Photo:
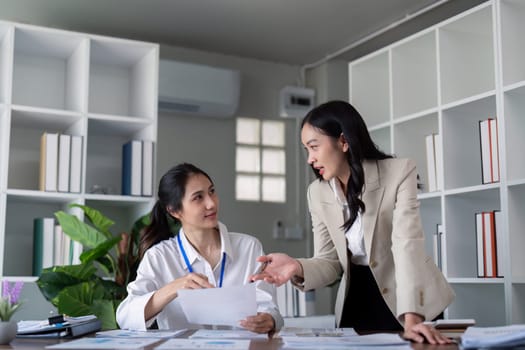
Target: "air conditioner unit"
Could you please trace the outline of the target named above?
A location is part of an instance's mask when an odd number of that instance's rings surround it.
[[[295,118],[299,117],[302,118],[314,107],[315,99],[315,91],[312,89],[295,86],[285,86],[280,90],[279,105],[280,113],[281,117],[291,117]]]
[[[159,111],[171,112],[183,114],[198,115],[214,117],[230,117],[234,115],[238,107],[240,94],[240,72],[238,71],[190,63],[168,60],[160,60],[159,69]]]

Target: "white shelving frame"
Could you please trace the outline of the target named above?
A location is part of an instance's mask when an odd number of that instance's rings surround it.
[[[0,21],[0,279],[19,280],[31,283],[38,278],[32,276],[33,217],[52,216],[59,209],[80,215],[79,211],[68,208],[71,203],[85,204],[95,208],[116,222],[111,231],[116,234],[130,230],[134,221],[152,209],[154,197],[121,196],[121,179],[122,145],[132,138],[157,142],[157,96],[159,48],[157,44],[101,36]],[[81,193],[42,192],[38,188],[40,152],[40,137],[44,131],[83,136]],[[90,193],[95,185],[105,187],[107,194]]]
[[[438,177],[443,180],[443,189],[430,193],[425,189],[418,195],[419,199],[428,253],[432,254],[432,236],[438,223],[443,224],[445,237],[443,271],[456,292],[456,301],[445,311],[445,316],[451,318],[475,318],[478,325],[498,325],[525,322],[525,201],[525,162],[521,161],[525,147],[525,50],[521,33],[525,32],[525,2],[521,0],[490,0],[480,5],[350,63],[349,68],[350,102],[363,114],[373,138],[380,148],[399,157],[409,157],[415,159],[421,179],[427,182],[426,158],[424,136],[438,132],[443,138],[442,169],[438,169]],[[501,210],[503,215],[502,243],[505,253],[503,270],[504,278],[478,278],[476,268],[475,213],[485,210]],[[482,184],[478,121],[489,118],[497,118],[498,126],[500,169],[500,183]]]

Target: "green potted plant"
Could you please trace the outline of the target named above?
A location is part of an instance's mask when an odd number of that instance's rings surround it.
[[[114,222],[95,209],[84,205],[74,204],[70,207],[77,207],[83,211],[88,222],[82,221],[74,215],[61,211],[54,213],[65,234],[83,245],[84,250],[80,257],[81,263],[77,265],[59,266],[44,269],[37,281],[37,285],[45,298],[58,308],[58,312],[72,316],[79,316],[94,314],[101,320],[103,329],[116,329],[115,311],[119,304],[126,297],[126,287],[129,280],[135,278],[138,261],[138,245],[141,231],[149,223],[148,214],[140,218],[136,221],[130,234],[113,235],[110,230]]]

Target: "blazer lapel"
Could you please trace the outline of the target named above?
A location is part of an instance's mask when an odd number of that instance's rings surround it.
[[[362,195],[362,199],[366,206],[364,215],[363,216],[363,231],[366,253],[370,261],[372,248],[372,244],[376,222],[377,222],[380,204],[382,200],[384,189],[380,184],[379,173],[377,161],[367,161],[369,160],[363,162],[365,181],[365,187]]]

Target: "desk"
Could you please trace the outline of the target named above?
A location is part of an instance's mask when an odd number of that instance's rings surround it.
[[[17,349],[21,350],[23,349],[32,350],[45,349],[46,345],[69,341],[71,339],[43,339],[17,338],[8,345],[0,345],[0,349]],[[280,350],[282,347],[282,341],[278,338],[269,340],[257,339],[252,340],[250,346],[250,350]],[[458,346],[456,344],[446,345],[441,345],[421,344],[411,343],[413,350],[458,350]],[[146,350],[151,350],[165,340],[159,340],[159,342],[144,348]],[[192,334],[193,331],[189,331],[182,336],[188,336]]]

